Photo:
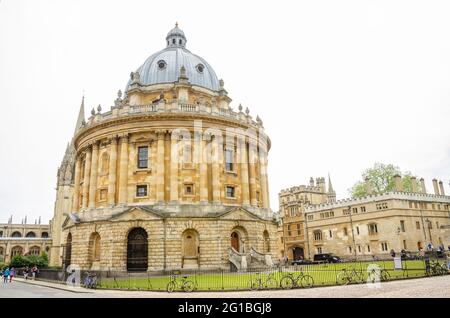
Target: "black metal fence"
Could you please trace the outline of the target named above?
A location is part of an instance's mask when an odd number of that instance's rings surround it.
[[[224,269],[147,272],[140,273],[120,271],[81,271],[68,273],[61,270],[43,269],[37,275],[37,279],[68,284],[78,284],[94,288],[133,290],[166,291],[215,291],[307,288],[321,286],[344,285],[358,283],[373,283],[386,281],[449,274],[447,259],[432,259],[430,260],[401,260],[401,269],[396,267],[393,260],[379,261],[368,261],[282,266],[267,268],[252,268],[236,272]]]

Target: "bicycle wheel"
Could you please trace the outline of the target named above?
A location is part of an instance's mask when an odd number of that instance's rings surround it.
[[[274,289],[278,287],[278,283],[277,283],[276,279],[272,278],[268,278],[265,283],[265,288],[268,289]]]
[[[288,277],[283,277],[280,282],[280,287],[283,289],[292,289],[294,285],[293,279],[292,278],[287,276]]]
[[[305,275],[301,278],[300,283],[302,288],[310,288],[314,286],[314,282],[313,278],[309,275]]]
[[[380,274],[380,280],[383,282],[389,281],[390,279],[390,273],[389,275],[388,271],[384,270],[382,270]]]
[[[185,281],[183,285],[183,290],[186,292],[191,292],[195,289],[195,285],[193,281],[188,281],[190,280],[186,281]]]
[[[338,285],[347,285],[350,281],[350,279],[346,273],[341,272],[341,273],[338,274],[336,278],[336,281]]]
[[[171,293],[172,292],[175,290],[176,284],[173,282],[169,282],[167,285],[166,290],[167,288],[167,292]]]
[[[448,274],[449,269],[448,268],[447,264],[445,263],[444,262],[441,266],[443,274],[444,275]]]

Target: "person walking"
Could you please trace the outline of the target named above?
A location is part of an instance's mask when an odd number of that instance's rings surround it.
[[[8,283],[8,279],[9,279],[10,272],[8,267],[6,267],[3,272],[3,275],[4,283]]]
[[[32,274],[32,279],[35,280],[36,275],[38,271],[38,269],[36,265],[34,265],[31,270]]]
[[[25,268],[23,272],[24,278],[26,281],[28,278],[29,270],[28,266],[26,267]]]
[[[15,275],[15,268],[13,267],[11,267],[10,272],[10,277],[9,282],[11,283]]]

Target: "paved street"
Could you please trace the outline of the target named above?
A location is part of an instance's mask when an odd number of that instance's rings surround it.
[[[368,288],[366,284],[360,285],[326,287],[307,289],[264,291],[255,292],[251,291],[229,292],[200,292],[188,294],[184,293],[148,292],[123,291],[103,290],[76,292],[58,289],[16,281],[11,284],[0,283],[0,297],[31,298],[100,298],[109,297],[120,298],[127,297],[140,298],[144,297],[165,298],[221,298],[225,297],[230,298],[245,298],[260,297],[264,298],[277,297],[299,298],[310,297],[328,297],[335,298],[350,297],[354,298],[361,297],[378,297],[385,298],[408,297],[427,297],[450,298],[450,275],[442,277],[424,278],[389,282],[381,284],[381,288]],[[60,288],[65,288],[67,287],[54,284],[48,284]]]

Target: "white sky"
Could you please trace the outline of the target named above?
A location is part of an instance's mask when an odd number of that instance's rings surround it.
[[[45,223],[53,216],[57,170],[73,131],[83,90],[86,96],[86,116],[92,107],[101,104],[106,111],[113,103],[118,89],[124,89],[131,72],[138,68],[149,55],[165,47],[165,36],[177,20],[187,36],[187,48],[206,59],[224,81],[235,109],[240,102],[262,118],[273,145],[269,157],[269,175],[272,209],[278,210],[277,195],[280,189],[308,182],[310,176],[326,176],[329,171],[339,198],[348,197],[347,189],[359,179],[362,171],[377,161],[395,164],[426,179],[428,191],[432,190],[431,179],[435,177],[442,179],[449,194],[450,148],[450,1],[444,1],[117,1],[34,1],[0,0],[0,105],[2,121],[0,127],[0,222],[6,222],[11,213],[17,223],[26,215],[32,222],[40,215]]]

